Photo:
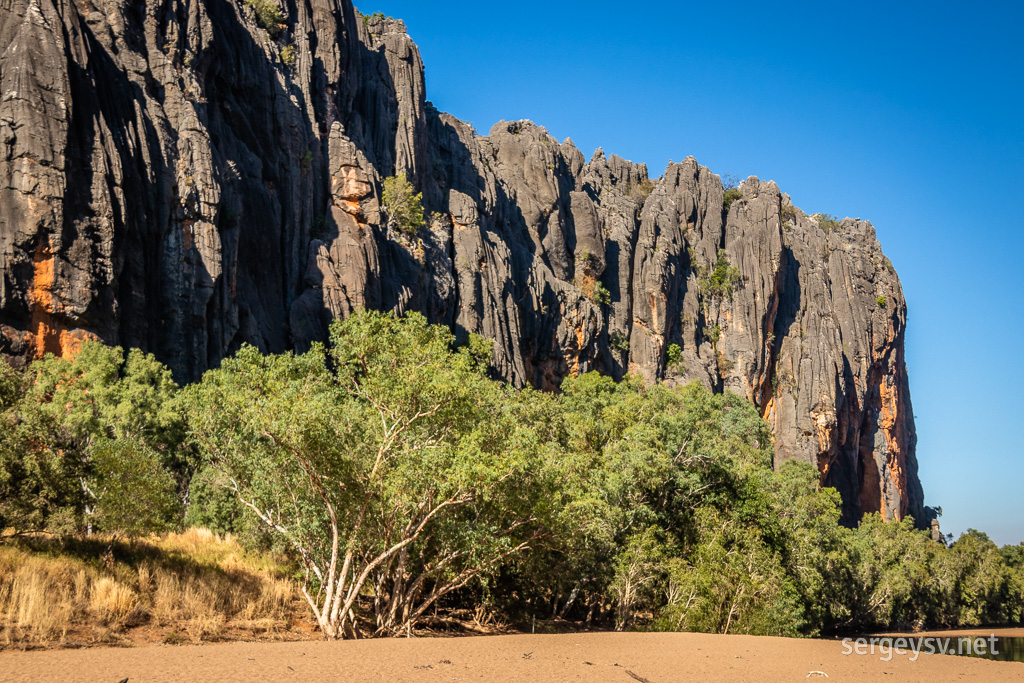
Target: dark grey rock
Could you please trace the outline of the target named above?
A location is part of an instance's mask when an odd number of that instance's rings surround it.
[[[273,353],[325,339],[330,321],[362,308],[421,311],[463,339],[471,332],[495,339],[494,371],[512,383],[554,389],[569,375],[593,370],[674,383],[694,381],[751,398],[774,429],[777,462],[793,457],[817,465],[824,482],[841,490],[848,521],[868,511],[923,518],[923,496],[917,476],[916,443],[903,350],[907,309],[899,282],[867,222],[847,218],[832,230],[796,209],[775,184],[748,177],[726,215],[721,179],[690,157],[650,180],[647,168],[597,150],[588,162],[570,139],[560,143],[531,121],[499,122],[486,137],[427,102],[422,60],[402,21],[357,15],[348,0],[288,3],[289,16],[271,37],[245,2],[160,1],[138,6],[100,0],[86,13],[70,0],[9,0],[0,6],[0,233],[0,347],[21,361],[48,351],[68,354],[87,337],[147,349],[169,364],[181,381],[193,380],[246,342]],[[405,173],[423,195],[429,221],[417,235],[400,235],[381,208],[382,180]],[[738,275],[729,292],[708,287],[720,251]]]

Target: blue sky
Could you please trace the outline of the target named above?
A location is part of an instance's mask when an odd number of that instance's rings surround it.
[[[988,532],[999,544],[1024,542],[1024,454],[1020,426],[1024,424],[1024,218],[1024,55],[1019,46],[1024,10],[1018,3],[970,2],[751,3],[441,2],[374,0],[358,7],[404,19],[424,55],[429,99],[440,109],[474,123],[483,134],[499,119],[531,118],[561,140],[570,136],[586,154],[598,147],[648,165],[652,176],[660,175],[668,161],[692,155],[716,172],[775,180],[802,210],[868,218],[900,275],[910,307],[907,354],[919,439],[918,455],[927,504],[943,507],[942,530],[958,534],[971,526]]]

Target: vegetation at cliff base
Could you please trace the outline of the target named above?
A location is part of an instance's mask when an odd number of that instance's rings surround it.
[[[558,395],[513,387],[489,378],[491,344],[477,336],[461,347],[447,328],[429,325],[423,317],[364,312],[332,325],[329,342],[302,353],[266,355],[247,345],[193,385],[179,389],[153,357],[87,342],[73,359],[44,358],[19,371],[0,364],[0,614],[5,642],[59,642],[67,630],[92,624],[115,633],[157,623],[199,641],[264,619],[268,629],[283,629],[298,604],[328,637],[407,634],[423,627],[445,628],[467,613],[479,623],[525,625],[538,621],[584,628],[680,630],[781,635],[811,635],[912,626],[935,628],[1021,623],[1024,616],[1024,546],[999,548],[982,533],[970,530],[948,548],[912,525],[867,515],[856,530],[840,525],[839,494],[821,486],[814,467],[791,461],[774,468],[771,433],[753,405],[734,393],[713,394],[697,383],[681,387],[587,374],[565,380]],[[32,584],[48,595],[46,611],[26,618]],[[681,363],[681,353],[670,347],[667,362]]]
[[[133,535],[165,530],[180,516],[179,493],[189,451],[184,447],[185,425],[176,406],[177,388],[168,369],[136,349],[126,355],[119,349],[88,342],[72,360],[48,356],[19,373],[0,362],[0,500],[0,528],[13,527],[21,531],[45,530],[60,534],[100,531]]]

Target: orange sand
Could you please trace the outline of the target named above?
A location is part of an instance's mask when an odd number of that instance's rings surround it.
[[[95,649],[0,653],[0,681],[99,681],[141,683],[145,681],[199,681],[205,683],[240,681],[354,682],[359,681],[419,682],[466,681],[550,683],[569,681],[590,681],[672,683],[723,681],[859,681],[915,682],[958,681],[1024,681],[1024,664],[925,654],[912,663],[908,654],[886,662],[875,656],[844,656],[840,641],[689,634],[592,633],[564,635],[524,635],[460,638],[388,639],[340,642],[236,643],[183,647],[163,646],[128,649]]]

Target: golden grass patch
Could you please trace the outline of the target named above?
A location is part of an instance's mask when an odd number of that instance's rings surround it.
[[[180,633],[193,642],[218,638],[228,628],[253,633],[270,633],[287,628],[298,597],[295,584],[287,578],[286,568],[267,556],[246,553],[234,539],[221,537],[208,531],[196,529],[128,544],[102,539],[75,540],[65,546],[52,539],[36,538],[12,540],[0,545],[0,646],[64,644],[70,631],[88,631],[104,640],[141,625],[170,631],[172,640]]]

